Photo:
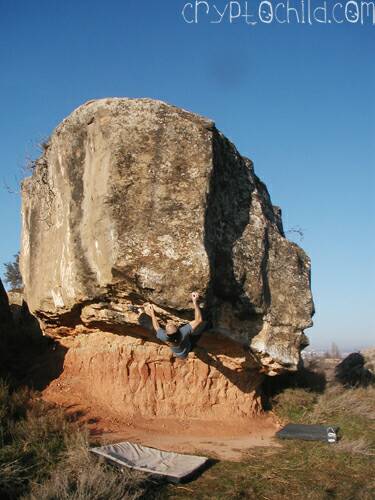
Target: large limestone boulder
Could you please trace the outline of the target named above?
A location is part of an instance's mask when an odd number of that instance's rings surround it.
[[[191,317],[190,292],[196,289],[201,295],[205,315],[212,327],[208,335],[235,343],[256,358],[259,369],[271,375],[287,370],[295,370],[300,360],[300,350],[308,343],[303,331],[311,325],[314,308],[310,288],[310,261],[302,249],[284,237],[280,209],[273,206],[266,187],[255,174],[251,160],[241,156],[233,144],[218,131],[211,120],[157,100],[113,98],[91,101],[79,107],[56,128],[37,162],[32,176],[24,180],[22,186],[22,247],[20,263],[28,306],[37,317],[44,332],[58,339],[101,332],[148,337],[147,320],[141,312],[145,301],[153,301],[162,320],[173,318],[182,323]],[[153,346],[160,347],[153,338]]]

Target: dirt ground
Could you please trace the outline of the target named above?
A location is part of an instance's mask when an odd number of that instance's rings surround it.
[[[102,437],[103,443],[127,440],[140,443],[144,445],[154,447],[165,450],[186,453],[197,453],[224,460],[241,461],[243,451],[256,446],[274,446],[273,437],[277,428],[269,418],[261,420],[260,418],[250,422],[237,422],[233,425],[221,422],[184,421],[158,420],[153,422],[147,421],[132,423],[126,429],[120,427],[118,431],[103,433]]]
[[[240,420],[236,418],[235,422],[225,421],[205,421],[194,419],[188,421],[181,419],[146,419],[139,417],[125,422],[109,416],[104,410],[92,407],[81,401],[73,401],[68,394],[61,393],[48,394],[42,398],[63,406],[68,414],[74,416],[81,424],[86,424],[89,429],[91,437],[97,442],[103,444],[130,441],[164,450],[192,454],[197,453],[221,460],[240,461],[244,452],[250,448],[261,446],[279,446],[274,436],[280,425],[277,419],[271,412],[254,418]]]

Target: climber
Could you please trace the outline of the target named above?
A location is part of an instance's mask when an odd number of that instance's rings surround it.
[[[191,294],[195,313],[194,320],[180,327],[177,327],[176,323],[171,320],[167,322],[165,330],[161,328],[155,314],[154,308],[152,304],[145,304],[145,313],[151,317],[154,330],[155,328],[157,338],[165,343],[169,346],[176,357],[184,359],[193,348],[193,343],[191,337],[199,335],[200,332],[198,327],[203,323],[201,311],[198,302],[199,295],[196,291]]]

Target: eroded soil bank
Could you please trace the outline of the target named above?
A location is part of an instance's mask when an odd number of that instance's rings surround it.
[[[244,450],[254,446],[266,446],[272,444],[272,437],[279,426],[273,415],[263,412],[258,388],[262,377],[248,352],[225,337],[206,335],[185,362],[174,358],[168,347],[151,338],[125,336],[99,331],[64,338],[55,343],[37,364],[34,374],[39,386],[43,388],[41,394],[43,399],[64,406],[68,412],[78,416],[103,443],[128,440],[168,450],[190,453],[196,452],[223,459],[240,460]],[[57,376],[47,383],[51,363],[59,367]]]
[[[233,341],[217,335],[205,334],[185,361],[173,356],[169,347],[158,342],[151,333],[149,337],[141,336],[121,335],[100,331],[92,331],[88,334],[72,335],[61,339],[56,343],[60,351],[64,350],[60,375],[50,382],[44,393],[46,397],[62,390],[72,395],[76,395],[115,417],[125,421],[142,416],[144,418],[202,418],[206,420],[220,420],[252,417],[259,414],[261,407],[259,388],[263,377],[256,362],[249,352]]]

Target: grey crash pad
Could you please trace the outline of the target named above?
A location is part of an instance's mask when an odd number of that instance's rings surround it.
[[[167,478],[170,482],[178,482],[186,480],[204,466],[210,460],[206,457],[180,454],[173,452],[169,452],[156,449],[129,442],[121,442],[119,443],[106,445],[99,447],[91,448],[90,451],[105,458],[119,466],[123,466],[160,476]]]
[[[287,424],[286,426],[276,433],[276,436],[282,439],[297,439],[306,440],[323,441],[333,443],[337,441],[337,437],[338,427],[336,426],[313,425],[303,424]]]

